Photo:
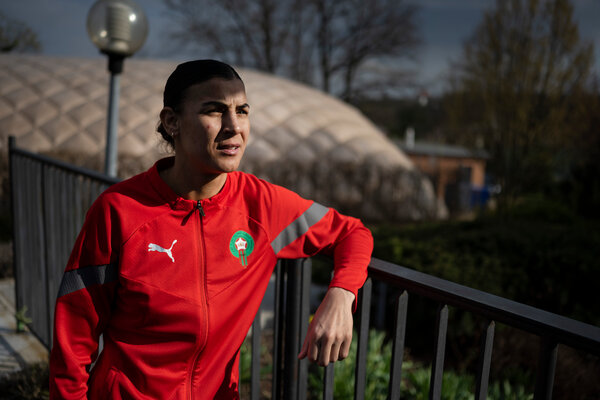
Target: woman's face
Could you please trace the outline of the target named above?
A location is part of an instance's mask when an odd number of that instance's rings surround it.
[[[182,158],[188,168],[193,172],[211,175],[235,171],[238,167],[244,153],[249,136],[249,108],[243,83],[239,79],[227,80],[216,77],[207,81],[191,86],[186,90],[181,109],[177,114],[175,142],[176,158]]]

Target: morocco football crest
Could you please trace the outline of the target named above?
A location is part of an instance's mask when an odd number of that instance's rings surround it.
[[[231,254],[235,257],[240,259],[241,264],[245,267],[248,265],[247,259],[251,254],[254,248],[254,241],[250,234],[241,230],[234,233],[230,241],[229,247]]]

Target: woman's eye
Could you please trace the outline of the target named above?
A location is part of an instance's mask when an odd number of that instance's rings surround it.
[[[243,115],[248,115],[249,113],[247,109],[238,109],[237,113]]]

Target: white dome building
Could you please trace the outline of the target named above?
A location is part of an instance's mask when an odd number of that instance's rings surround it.
[[[251,107],[251,137],[241,169],[296,191],[302,195],[369,221],[403,221],[435,218],[443,214],[443,209],[437,204],[431,183],[416,169],[405,155],[356,109],[315,89],[275,76],[240,68]],[[103,163],[106,131],[106,115],[109,77],[104,60],[4,54],[0,57],[0,151],[5,159],[9,134],[15,136],[17,145],[28,150],[46,154],[98,170]],[[167,77],[176,66],[175,62],[127,59],[122,77],[119,122],[119,176],[126,177],[146,169],[168,150],[155,128],[162,105],[162,93]]]

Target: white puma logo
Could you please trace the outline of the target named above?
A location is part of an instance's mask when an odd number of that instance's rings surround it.
[[[148,251],[154,251],[163,252],[167,254],[174,264],[175,261],[172,254],[172,249],[175,243],[177,243],[177,240],[173,240],[171,247],[168,249],[166,249],[160,246],[153,243],[148,244]]]

